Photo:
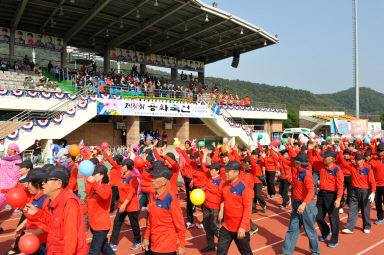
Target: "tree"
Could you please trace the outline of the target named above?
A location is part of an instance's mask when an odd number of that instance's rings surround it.
[[[288,109],[288,113],[287,120],[283,120],[283,128],[290,128],[299,127],[299,113],[298,109],[293,107],[289,107]]]

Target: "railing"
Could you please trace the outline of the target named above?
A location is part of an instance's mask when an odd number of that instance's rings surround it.
[[[226,117],[233,121],[234,121],[235,118],[225,109],[222,108],[221,110],[221,114]],[[252,126],[247,123],[243,118],[240,118],[241,123],[240,124],[245,127],[248,128],[252,128]],[[249,136],[249,137],[248,146],[251,140],[252,142],[253,140],[253,136]],[[252,131],[253,133],[253,130]]]
[[[345,112],[345,108],[343,107],[323,107],[315,106],[305,105],[301,105],[300,107],[300,111],[325,111],[336,112],[334,111],[341,112]]]
[[[37,112],[30,110],[26,110],[21,112],[15,116],[6,121],[0,123],[0,130],[2,130],[2,133],[8,134],[13,132],[17,128],[14,128],[16,124],[20,125],[20,123],[26,123],[31,121],[40,119],[49,120],[53,119],[59,116],[64,112],[72,108],[78,104],[81,99],[79,97],[74,100],[62,100],[53,106],[49,108],[43,112]],[[80,91],[80,93],[86,94],[86,91]]]

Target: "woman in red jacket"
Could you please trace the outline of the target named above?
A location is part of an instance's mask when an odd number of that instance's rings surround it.
[[[88,213],[90,229],[93,234],[93,238],[89,250],[89,255],[98,255],[102,252],[104,254],[115,254],[111,247],[109,245],[106,237],[110,229],[111,225],[109,214],[109,210],[112,193],[112,190],[109,184],[108,169],[102,165],[97,165],[94,170],[93,175],[87,178],[85,187],[88,198],[85,206],[83,209],[84,214]]]
[[[115,155],[112,159],[110,149],[107,149],[105,155],[106,160],[112,165],[112,168],[111,168],[109,173],[110,177],[110,184],[112,188],[112,197],[110,207],[110,211],[111,215],[114,212],[115,202],[119,200],[119,194],[118,187],[121,182],[122,182],[121,173],[123,157],[122,155]]]

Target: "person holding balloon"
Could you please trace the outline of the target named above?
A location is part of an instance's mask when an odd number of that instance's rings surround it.
[[[225,166],[225,173],[227,182],[224,183],[222,188],[220,191],[220,196],[221,206],[219,214],[219,221],[225,218],[219,231],[218,247],[217,254],[222,255],[228,254],[228,250],[233,240],[234,240],[240,253],[243,254],[252,254],[252,251],[250,247],[250,218],[252,211],[252,192],[244,183],[240,178],[241,165],[235,161],[230,161]]]
[[[77,182],[78,172],[79,171],[77,166],[75,162],[77,154],[76,156],[70,154],[66,154],[65,156],[67,160],[67,164],[64,167],[68,170],[70,175],[69,182],[66,188],[66,189],[71,191],[77,195],[78,193],[78,186]],[[58,162],[58,165],[62,164]]]
[[[151,199],[148,208],[149,216],[147,222],[147,226],[142,246],[145,251],[154,254],[185,255],[185,239],[186,229],[184,225],[184,220],[179,201],[175,194],[170,190],[169,181],[172,176],[172,172],[161,162],[157,161],[152,164],[153,170],[149,171],[153,177],[152,186],[155,192],[151,195]]]
[[[119,192],[120,198],[119,205],[119,209],[114,220],[112,234],[110,240],[110,245],[113,251],[117,251],[117,242],[121,227],[122,224],[128,215],[134,236],[134,240],[133,244],[130,248],[133,250],[137,249],[141,247],[141,239],[140,228],[138,220],[139,215],[140,211],[140,207],[137,193],[139,184],[136,176],[132,172],[134,165],[134,161],[130,159],[123,160],[122,169],[122,181],[119,186]]]
[[[114,255],[115,253],[108,244],[107,235],[111,226],[109,214],[111,195],[112,197],[112,190],[109,184],[108,169],[103,165],[97,165],[94,170],[93,174],[86,179],[86,192],[88,197],[87,202],[83,209],[84,214],[88,213],[90,229],[93,235],[92,241],[90,245],[89,255],[98,255],[102,252],[103,254]]]
[[[42,227],[45,232],[48,232],[47,241],[47,254],[60,254],[83,255],[88,254],[88,246],[86,242],[85,225],[80,202],[77,196],[72,192],[65,189],[69,181],[69,171],[62,166],[55,166],[50,168],[47,171],[43,180],[43,192],[50,200],[49,205],[45,208],[40,209],[32,204],[27,204],[24,209],[25,212],[28,219],[42,223]]]
[[[22,223],[16,228],[15,233],[16,238],[15,243],[15,247],[12,251],[14,252],[8,252],[8,254],[16,254],[20,252],[27,254],[42,255],[46,254],[46,247],[47,237],[48,233],[43,231],[42,223],[27,218],[24,213],[24,219]],[[42,168],[36,168],[29,171],[28,175],[19,182],[25,183],[28,190],[33,196],[28,202],[40,209],[47,208],[49,200],[42,190],[43,179],[46,173]],[[27,250],[22,249],[24,246],[22,237],[24,236],[24,233],[36,235],[38,239],[38,245],[35,244],[35,248],[27,246]]]

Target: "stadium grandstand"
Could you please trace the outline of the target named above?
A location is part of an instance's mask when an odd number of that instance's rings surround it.
[[[5,142],[19,142],[23,151],[28,149],[36,139],[41,139],[47,152],[50,144],[63,138],[73,143],[81,139],[86,143],[107,141],[112,145],[124,145],[136,141],[141,131],[156,131],[171,141],[176,137],[183,141],[191,137],[207,141],[220,141],[224,136],[242,144],[252,143],[254,134],[263,133],[270,137],[277,137],[282,131],[282,120],[287,118],[286,105],[254,102],[220,88],[220,84],[209,87],[204,83],[205,65],[227,58],[233,58],[232,66],[238,66],[241,54],[278,43],[278,39],[260,28],[218,8],[196,0],[159,0],[125,1],[113,0],[87,1],[83,0],[67,1],[22,0],[18,1],[2,1],[0,12],[0,49],[1,59],[0,84],[1,138],[5,138]],[[170,68],[170,77],[157,76],[147,71],[147,66]]]

